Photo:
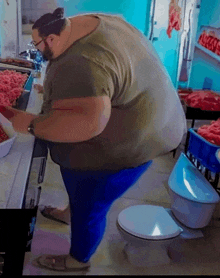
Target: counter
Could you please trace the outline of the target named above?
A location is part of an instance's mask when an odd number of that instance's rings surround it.
[[[0,208],[3,209],[5,208],[10,209],[18,209],[22,208],[22,203],[24,195],[26,183],[29,172],[33,150],[35,140],[35,136],[17,133],[16,139],[9,153],[6,157],[0,159]],[[32,87],[28,102],[26,111],[35,114],[40,114],[41,108],[43,101],[42,95],[39,95],[36,90]],[[35,83],[42,84],[43,78],[42,76],[39,80],[35,78],[33,84]],[[45,65],[42,70],[45,71]],[[40,75],[43,76],[44,74]]]
[[[18,133],[16,139],[8,155],[0,159],[0,276],[13,277],[22,276],[24,256],[25,252],[31,251],[31,245],[36,221],[37,209],[38,209],[37,205],[33,206],[26,206],[31,202],[28,198],[32,190],[33,180],[30,183],[30,176],[35,173],[36,162],[40,161],[40,164],[45,166],[45,159],[47,155],[44,152],[43,164],[41,154],[42,151],[41,144],[35,144],[40,141],[31,135],[25,135]],[[24,109],[28,112],[39,115],[43,101],[43,96],[37,93],[37,91],[32,86],[27,104]],[[46,66],[43,66],[41,79],[33,79],[33,84],[42,84]],[[35,184],[42,183],[42,176],[36,175],[38,179]],[[38,167],[36,173],[40,173],[39,168]],[[16,267],[12,267],[10,266],[16,265]]]

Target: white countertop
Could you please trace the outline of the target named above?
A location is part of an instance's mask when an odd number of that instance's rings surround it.
[[[16,139],[8,155],[0,159],[0,208],[15,209],[19,209],[22,207],[22,203],[23,199],[28,175],[32,156],[33,149],[35,138],[31,135],[25,135],[18,133]],[[42,95],[39,95],[36,90],[32,88],[30,95],[26,111],[35,114],[40,114],[41,108],[43,102]],[[42,76],[39,80],[35,78],[33,84],[35,83],[42,84],[45,68],[45,66],[42,71]]]

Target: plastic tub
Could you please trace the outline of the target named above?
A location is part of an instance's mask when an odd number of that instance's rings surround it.
[[[187,152],[188,150],[200,163],[211,171],[215,173],[216,173],[220,172],[220,157],[218,160],[218,155],[220,148],[220,146],[215,145],[209,142],[204,138],[197,133],[197,129],[190,128],[188,131],[189,131],[189,139]]]

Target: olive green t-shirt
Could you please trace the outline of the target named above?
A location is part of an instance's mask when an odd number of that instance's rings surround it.
[[[101,134],[87,141],[76,143],[49,143],[51,157],[53,161],[63,167],[81,170],[100,170],[109,169],[116,170],[138,166],[176,148],[179,144],[186,130],[186,121],[183,109],[177,93],[165,68],[161,62],[150,41],[140,32],[121,17],[104,14],[90,14],[100,18],[100,24],[93,32],[77,41],[56,59],[50,61],[47,68],[44,84],[44,101],[42,109],[43,114],[50,112],[52,100],[80,97],[101,96],[107,95],[111,100],[112,110],[108,124]]]

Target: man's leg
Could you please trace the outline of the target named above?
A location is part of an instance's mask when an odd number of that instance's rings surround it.
[[[132,168],[119,171],[90,171],[82,172],[61,168],[61,173],[69,196],[71,215],[71,242],[70,255],[80,262],[86,263],[95,252],[99,245],[104,235],[106,226],[106,216],[113,202],[120,197],[138,180],[151,164],[152,161],[135,168]]]
[[[71,271],[87,269],[90,265],[89,261],[91,257],[95,252],[99,245],[104,235],[106,226],[106,216],[113,202],[124,194],[141,176],[147,169],[151,165],[152,161],[138,167],[114,172],[112,171],[89,171],[83,172],[66,169],[61,168],[61,172],[69,197],[71,216],[71,245],[69,255],[44,255],[37,258],[37,265],[48,269],[64,271],[73,270]]]

